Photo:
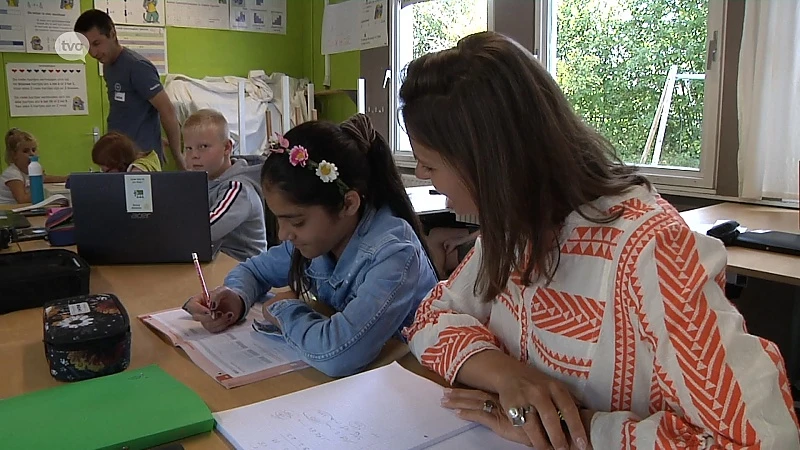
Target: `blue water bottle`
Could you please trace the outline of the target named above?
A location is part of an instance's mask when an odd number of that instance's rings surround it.
[[[33,205],[44,200],[43,168],[38,161],[38,156],[30,156],[30,163],[28,167],[28,172],[30,183],[31,198]]]

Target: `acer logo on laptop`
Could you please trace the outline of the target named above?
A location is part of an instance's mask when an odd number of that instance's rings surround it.
[[[149,219],[152,213],[133,213],[129,216],[133,219]]]

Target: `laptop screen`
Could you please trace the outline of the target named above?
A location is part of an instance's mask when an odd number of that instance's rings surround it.
[[[207,176],[205,172],[137,172],[133,173],[96,173],[74,174],[69,176],[78,253],[91,264],[119,264],[191,262],[191,253],[196,252],[200,261],[210,261],[213,256],[211,243]]]

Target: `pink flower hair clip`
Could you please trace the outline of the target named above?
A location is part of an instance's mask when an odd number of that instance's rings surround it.
[[[288,153],[290,165],[297,167],[298,166],[312,170],[319,179],[324,183],[328,183],[335,182],[343,195],[351,189],[339,178],[339,172],[336,165],[325,160],[318,163],[310,159],[308,151],[306,148],[300,145],[291,146],[288,140],[282,134],[275,132],[275,138],[270,139],[269,144],[270,154],[283,154]]]

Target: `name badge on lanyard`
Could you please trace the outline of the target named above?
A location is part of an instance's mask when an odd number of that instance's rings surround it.
[[[123,92],[116,92],[114,96],[114,100],[120,102],[125,102],[125,93]]]

